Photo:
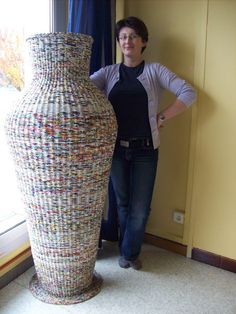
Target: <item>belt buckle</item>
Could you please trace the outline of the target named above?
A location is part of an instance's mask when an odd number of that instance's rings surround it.
[[[129,141],[121,140],[120,141],[120,146],[128,148],[129,146]]]

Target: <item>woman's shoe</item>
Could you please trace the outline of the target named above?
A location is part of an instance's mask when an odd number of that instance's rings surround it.
[[[122,268],[128,268],[130,267],[136,270],[138,270],[142,268],[142,264],[140,260],[139,259],[132,261],[130,261],[126,260],[122,255],[119,259],[119,266]]]
[[[129,261],[129,263],[130,267],[136,270],[138,270],[142,268],[142,264],[140,260],[138,258],[137,260],[131,261]]]
[[[128,262],[122,255],[121,257],[120,257],[118,262],[120,267],[123,268],[129,268],[130,266],[129,260]]]

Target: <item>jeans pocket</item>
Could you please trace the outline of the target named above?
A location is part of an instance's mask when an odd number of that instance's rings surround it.
[[[141,149],[137,149],[134,153],[135,160],[138,161],[143,162],[148,161],[152,161],[157,162],[158,158],[158,149],[148,148],[143,148]]]

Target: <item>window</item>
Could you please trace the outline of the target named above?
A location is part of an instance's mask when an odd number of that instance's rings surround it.
[[[15,101],[20,97],[22,92],[29,82],[30,78],[30,73],[27,60],[27,52],[25,42],[26,38],[36,33],[46,33],[51,31],[51,13],[52,2],[49,0],[42,0],[38,1],[26,0],[16,1],[14,0],[0,1],[0,105],[0,146],[1,148],[0,161],[0,259],[1,263],[8,254],[21,245],[20,240],[25,241],[27,237],[14,235],[16,240],[13,246],[8,244],[12,242],[6,234],[14,227],[17,226],[22,236],[23,231],[22,227],[19,227],[25,219],[23,205],[17,184],[13,162],[9,150],[5,133],[5,126],[6,115]],[[19,243],[16,242],[19,237]],[[26,228],[24,228],[26,234]]]

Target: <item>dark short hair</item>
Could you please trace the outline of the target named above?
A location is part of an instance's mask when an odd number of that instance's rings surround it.
[[[145,24],[142,20],[138,18],[133,16],[129,16],[129,17],[120,20],[116,23],[115,32],[117,41],[119,41],[119,36],[120,30],[124,27],[128,27],[134,29],[135,33],[142,38],[143,41],[148,42],[148,32],[147,28]],[[143,52],[146,47],[143,47],[142,49],[142,53]]]

